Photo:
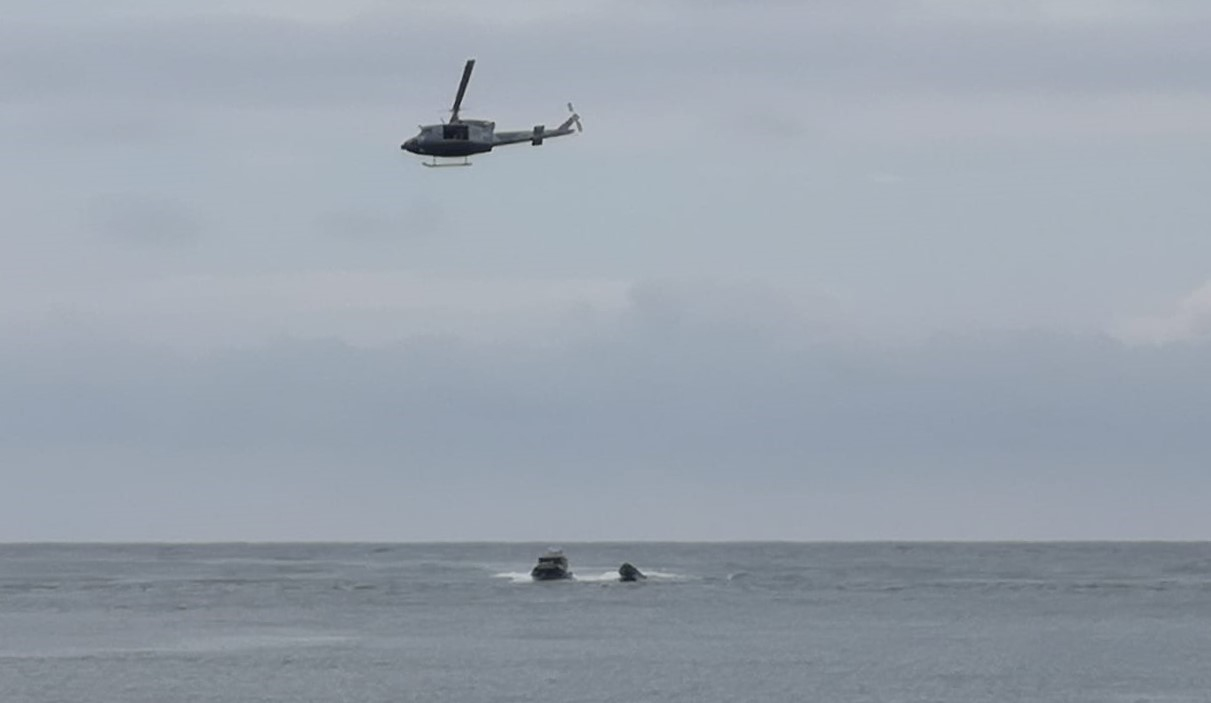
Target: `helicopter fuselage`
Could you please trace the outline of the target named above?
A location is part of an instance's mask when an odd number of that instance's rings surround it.
[[[401,144],[401,149],[415,154],[439,157],[463,157],[491,151],[495,143],[495,122],[483,120],[464,120],[457,122],[421,126],[419,134]]]

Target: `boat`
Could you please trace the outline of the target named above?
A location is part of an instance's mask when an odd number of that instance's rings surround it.
[[[569,569],[567,558],[559,548],[550,548],[546,553],[539,557],[538,562],[531,571],[532,578],[538,581],[568,579],[572,578],[572,573]]]
[[[624,562],[619,569],[619,573],[620,581],[627,582],[642,580],[648,578],[636,567],[628,562]]]

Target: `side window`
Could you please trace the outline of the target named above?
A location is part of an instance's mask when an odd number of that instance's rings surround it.
[[[452,140],[467,140],[469,136],[468,133],[468,126],[464,124],[448,124],[443,126],[443,139]]]

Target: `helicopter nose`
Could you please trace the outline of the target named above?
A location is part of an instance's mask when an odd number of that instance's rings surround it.
[[[401,149],[412,152],[415,151],[416,143],[415,137],[407,140],[401,145]]]

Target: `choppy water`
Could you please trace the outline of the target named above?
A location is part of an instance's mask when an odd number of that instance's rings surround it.
[[[1078,702],[1211,701],[1211,544],[726,544],[563,545],[578,581],[534,584],[523,576],[546,545],[0,545],[0,702],[11,703],[422,701],[428,703],[494,701],[797,701]],[[612,572],[627,560],[655,576],[636,585],[613,582]]]

